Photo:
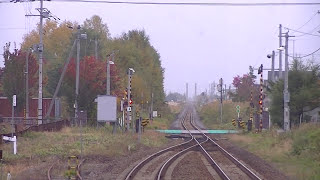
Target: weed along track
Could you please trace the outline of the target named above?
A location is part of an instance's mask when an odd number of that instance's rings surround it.
[[[78,158],[75,156],[70,156],[68,159],[68,163],[59,161],[54,162],[49,168],[47,172],[47,176],[48,180],[53,180],[70,179],[82,180],[83,179],[80,172],[81,166],[84,163],[85,159],[78,161]]]
[[[258,180],[261,178],[224,149],[214,140],[205,134],[195,125],[194,118],[194,107],[188,106],[184,112],[183,116],[179,120],[183,129],[187,131],[190,138],[185,142],[159,151],[151,155],[133,167],[126,177],[125,180],[134,179],[155,179],[159,180],[164,179],[220,179],[226,180],[231,179],[251,179]],[[195,130],[199,132],[196,135],[189,130]]]

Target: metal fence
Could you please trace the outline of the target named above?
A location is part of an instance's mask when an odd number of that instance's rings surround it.
[[[12,120],[12,117],[4,117],[0,118],[0,123],[2,123],[2,122],[11,124],[12,123],[16,125],[21,124],[19,125],[30,126],[41,124],[46,124],[54,122],[55,122],[63,120],[59,118],[51,119],[44,119],[40,120],[36,117],[32,117],[27,119],[23,117],[14,117]]]
[[[13,122],[11,118],[2,118],[2,122],[12,125],[11,124],[12,121],[14,125],[14,131],[13,135],[14,135],[18,136],[30,131],[58,131],[62,129],[62,128],[66,126],[70,126],[70,121],[68,120],[62,120],[44,119],[42,120],[42,124],[38,124],[38,119],[32,119],[14,118]],[[0,134],[2,135],[9,136],[13,133],[4,133],[6,134]],[[18,128],[19,124],[22,128]]]

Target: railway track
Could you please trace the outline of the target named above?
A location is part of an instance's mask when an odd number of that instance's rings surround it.
[[[61,171],[60,166],[63,166],[63,169],[67,170],[66,166],[67,167],[65,163],[61,164],[58,163],[58,161],[56,161],[48,168],[47,172],[47,176],[48,180],[62,180],[67,178],[64,176],[63,172],[58,172]],[[77,166],[76,170],[75,179],[77,180],[81,180],[83,179],[80,173],[80,170],[81,166],[85,160],[84,158],[83,160],[81,160]],[[57,169],[58,173],[58,175],[57,176],[57,172],[53,173],[54,169]]]
[[[221,179],[225,180],[234,179],[245,179],[260,180],[261,178],[233,156],[220,146],[217,142],[207,135],[203,133],[201,129],[197,127],[194,121],[192,109],[188,108],[183,117],[180,119],[182,128],[189,132],[190,140],[180,144],[166,148],[151,155],[136,165],[131,170],[127,175],[125,179],[127,180],[136,179],[158,179],[156,180],[166,179],[171,176],[168,172],[169,168],[172,174],[172,172],[174,169],[170,167],[179,159],[184,158],[188,158],[188,156],[195,154],[190,152],[200,152],[205,158],[215,172],[211,174],[213,179]],[[191,129],[200,131],[200,135],[193,135],[190,131]]]

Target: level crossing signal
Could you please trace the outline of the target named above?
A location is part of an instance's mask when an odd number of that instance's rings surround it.
[[[237,127],[236,126],[236,120],[234,119],[232,119],[232,122],[233,126]]]
[[[244,121],[240,121],[240,125],[244,130],[245,128],[246,123]]]
[[[142,119],[141,124],[143,127],[147,126],[149,123],[149,119]]]

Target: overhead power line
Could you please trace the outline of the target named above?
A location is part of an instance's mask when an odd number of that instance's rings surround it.
[[[311,6],[320,5],[320,3],[308,2],[288,3],[216,3],[212,2],[208,3],[204,2],[147,2],[135,1],[137,2],[131,1],[112,1],[100,0],[102,1],[95,0],[89,1],[91,0],[52,0],[50,1],[61,2],[72,2],[93,3],[97,3],[118,4],[122,4],[143,5],[161,5],[188,6]],[[0,3],[5,3],[16,2],[14,3],[20,2],[24,2],[24,0],[12,0],[10,1],[0,1]],[[30,0],[33,1],[35,0]]]
[[[320,35],[309,33],[300,31],[286,27],[284,27],[285,29],[293,31],[299,33],[306,35],[317,36],[315,37],[320,37]]]
[[[315,16],[319,14],[319,10],[318,12],[314,13],[310,19],[308,21],[298,28],[296,29],[299,30],[309,23]]]
[[[16,28],[4,27],[0,27],[0,30],[23,30],[26,28]]]
[[[306,34],[304,34],[296,36],[294,37],[300,37],[304,36],[308,34],[311,34],[320,27],[320,24],[318,25],[313,29]],[[320,34],[320,31],[319,32]]]
[[[309,54],[307,54],[303,56],[297,57],[298,58],[304,58],[310,56],[314,54],[320,50],[320,48],[319,48],[313,52]],[[288,55],[291,57],[294,57],[292,56]]]

